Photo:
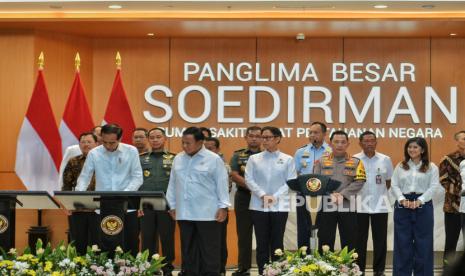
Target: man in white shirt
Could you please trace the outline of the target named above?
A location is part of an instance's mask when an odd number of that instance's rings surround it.
[[[187,275],[220,275],[220,249],[221,223],[225,221],[230,204],[228,190],[228,175],[223,160],[216,154],[206,149],[203,144],[205,138],[200,129],[196,127],[189,127],[183,132],[182,141],[183,152],[179,153],[174,159],[167,191],[167,199],[172,217],[177,220],[180,228],[182,259],[182,265]]]
[[[389,156],[376,152],[377,140],[376,134],[370,131],[366,131],[359,136],[359,144],[363,152],[353,155],[363,161],[366,173],[366,182],[358,193],[357,204],[357,220],[358,228],[357,251],[359,255],[358,262],[361,272],[365,273],[366,256],[368,235],[369,226],[371,221],[374,254],[373,261],[373,274],[376,276],[384,275],[387,246],[387,233],[388,213],[390,209],[388,195],[388,190],[390,187],[390,180],[393,170],[392,162]]]
[[[89,152],[83,168],[77,182],[76,191],[86,191],[92,177],[95,172],[96,187],[95,191],[137,191],[143,182],[142,170],[137,149],[134,146],[120,143],[123,131],[117,124],[108,124],[102,127],[102,144]],[[102,249],[110,251],[116,245],[122,246],[127,250],[138,251],[129,243],[123,244],[123,240],[124,231],[121,231],[121,235],[118,234],[106,234],[114,237],[102,240]],[[131,228],[130,224],[124,226],[126,222],[123,202],[120,207],[119,202],[111,206],[125,221],[122,228]],[[104,207],[101,214],[102,220],[106,219]],[[130,252],[135,255],[138,252]],[[113,242],[106,242],[111,239]]]

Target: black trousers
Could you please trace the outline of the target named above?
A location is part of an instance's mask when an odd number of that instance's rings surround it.
[[[130,251],[133,256],[137,255],[139,251],[139,220],[137,216],[137,211],[134,211],[130,212],[126,212],[126,213],[124,217],[124,251]]]
[[[221,264],[220,271],[221,273],[225,273],[226,271],[226,265],[228,256],[227,243],[227,227],[229,220],[229,216],[228,214],[225,221],[221,223],[221,238],[220,242],[221,250]]]
[[[242,271],[247,270],[251,268],[252,239],[253,231],[253,224],[251,212],[249,209],[251,194],[249,191],[237,190],[235,194],[234,203],[235,212],[236,218],[236,227],[238,242],[238,270]]]
[[[255,229],[256,243],[256,256],[259,273],[262,276],[264,265],[270,261],[270,256],[272,260],[278,259],[273,252],[277,249],[284,249],[283,242],[285,229],[288,216],[288,212],[265,212],[252,210],[252,215],[253,225]]]
[[[148,209],[144,209],[144,216],[141,217],[140,224],[141,228],[142,250],[149,250],[151,256],[156,253],[160,253],[158,240],[160,239],[163,256],[165,257],[164,262],[166,264],[162,269],[165,274],[172,272],[174,268],[172,263],[173,263],[175,256],[175,243],[174,239],[175,229],[175,222],[168,213],[167,211],[157,211]]]
[[[444,213],[445,235],[445,243],[444,254],[443,258],[444,264],[450,264],[455,260],[456,249],[461,229],[461,213]]]
[[[356,249],[357,229],[357,213],[353,212],[327,212],[319,211],[317,218],[319,246],[319,250],[321,251],[323,245],[328,245],[333,252],[334,248],[336,233],[336,228],[339,228],[339,231],[341,243],[341,248],[347,246],[349,250]]]
[[[100,228],[99,221],[100,220],[99,215],[94,212],[81,212],[77,211],[73,212],[71,216],[69,216],[69,220],[70,238],[76,248],[77,252],[81,255],[85,255],[87,251],[87,246],[98,245],[99,243],[100,232],[99,229]]]
[[[220,253],[221,249],[220,241],[221,237],[221,223],[214,221],[195,221],[179,220],[178,224],[180,228],[182,264],[184,271],[183,275],[192,276],[202,275],[203,276],[218,276],[220,273],[220,267],[221,257]]]
[[[361,213],[357,213],[358,238],[357,239],[357,252],[359,256],[358,260],[358,264],[362,272],[365,273],[366,261],[367,244],[369,233],[369,226],[371,221],[371,226],[372,234],[374,255],[373,260],[373,269],[374,275],[382,275],[385,269],[385,265],[387,248],[387,235],[388,213],[379,213],[375,214]]]
[[[310,241],[312,225],[310,214],[308,210],[307,209],[305,201],[305,197],[300,194],[297,195],[299,195],[303,198],[304,202],[304,204],[296,207],[297,219],[297,240],[298,248],[302,248],[300,247],[305,246],[310,249]]]

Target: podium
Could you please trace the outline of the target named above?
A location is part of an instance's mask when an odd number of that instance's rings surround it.
[[[117,246],[124,246],[124,217],[127,210],[142,209],[142,206],[149,206],[156,210],[167,210],[167,202],[163,192],[141,191],[85,191],[81,192],[75,191],[55,191],[55,197],[68,211],[76,211],[94,209],[100,209],[100,219],[99,227],[100,237],[100,248],[104,251],[108,252],[111,257]]]
[[[42,226],[41,219],[41,210],[48,209],[60,209],[59,204],[45,191],[8,191],[0,191],[0,246],[6,251],[15,247],[15,219],[16,209],[32,209],[39,210],[38,222],[38,226],[34,226],[29,229],[29,245],[31,248],[35,248],[35,244],[38,238],[41,238],[45,245],[48,241],[48,235],[49,231],[47,227]]]
[[[321,200],[323,196],[328,195],[338,189],[341,184],[339,181],[334,180],[327,176],[316,174],[303,174],[305,175],[300,175],[295,179],[288,180],[287,183],[290,189],[298,192],[306,198],[307,209],[310,213],[311,220],[312,224],[311,236],[310,241],[310,250],[316,250],[318,247],[318,240],[317,236],[318,228],[316,224],[317,214],[319,209],[321,205]]]

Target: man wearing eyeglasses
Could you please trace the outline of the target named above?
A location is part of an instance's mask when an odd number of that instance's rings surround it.
[[[331,148],[325,141],[327,128],[325,124],[321,122],[315,122],[310,125],[309,139],[309,143],[297,150],[294,156],[296,170],[298,175],[309,174],[313,173],[313,164],[323,156],[323,155],[331,153]],[[298,193],[299,199],[296,209],[297,215],[297,232],[298,248],[305,246],[310,249],[309,243],[312,224],[310,217],[310,214],[306,208],[305,197]]]
[[[246,185],[244,177],[245,169],[249,157],[261,151],[261,128],[257,126],[247,127],[245,139],[248,147],[236,150],[230,162],[232,179],[236,184],[237,190],[235,194],[234,201],[236,220],[236,228],[238,239],[238,269],[232,274],[236,276],[245,275],[250,275],[249,270],[251,266],[252,240],[253,228],[251,214],[249,207],[251,195],[250,191]]]

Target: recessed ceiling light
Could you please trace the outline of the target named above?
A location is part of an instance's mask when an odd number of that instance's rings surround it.
[[[385,5],[379,4],[380,5],[375,5],[374,8],[379,9],[384,9],[388,7],[389,6]]]
[[[431,9],[435,8],[435,5],[428,4],[426,5],[422,5],[421,7],[425,9]]]
[[[108,8],[113,9],[120,9],[123,7],[120,5],[109,5]]]
[[[458,34],[454,33],[450,33],[450,36],[456,36]]]
[[[146,33],[148,34],[146,35],[151,37],[155,35],[154,33]]]

